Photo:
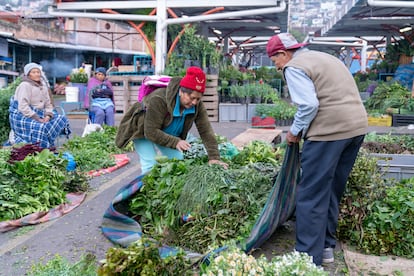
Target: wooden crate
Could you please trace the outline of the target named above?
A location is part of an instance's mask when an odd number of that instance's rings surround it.
[[[132,104],[138,100],[138,92],[145,75],[111,75],[107,77],[112,83],[114,92],[115,108],[117,112],[125,113]],[[210,121],[217,122],[219,119],[218,115],[219,111],[219,102],[217,89],[218,79],[218,75],[207,75],[206,89],[202,99],[207,111]]]
[[[214,122],[218,122],[219,118],[219,100],[217,88],[218,82],[218,75],[207,75],[206,77],[207,79],[205,91],[202,100],[206,108],[209,118],[210,121]]]
[[[115,75],[108,78],[111,82],[113,86],[114,93],[115,107],[116,111],[119,112],[125,113],[132,104],[138,100],[138,91],[143,80],[145,76],[123,76]]]
[[[119,65],[118,68],[118,72],[132,72],[137,71],[134,69],[136,69],[134,65]]]

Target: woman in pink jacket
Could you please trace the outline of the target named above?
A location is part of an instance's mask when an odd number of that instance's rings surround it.
[[[111,82],[106,79],[106,68],[100,67],[95,70],[95,75],[89,79],[87,87],[87,91],[89,96],[89,109],[90,115],[92,122],[100,125],[105,124],[109,126],[115,126],[115,108],[113,91]]]

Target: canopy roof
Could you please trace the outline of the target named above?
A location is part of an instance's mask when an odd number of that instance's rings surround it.
[[[172,0],[158,1],[154,0],[132,1],[83,1],[63,0],[57,2],[57,10],[51,12],[62,16],[73,17],[84,15],[97,18],[119,20],[132,20],[136,22],[143,20],[158,22],[155,16],[139,16],[136,12],[143,9],[148,9],[148,14],[153,8],[164,7],[166,19],[161,29],[157,27],[157,31],[161,30],[170,24],[181,24],[191,22],[199,22],[201,29],[201,33],[206,36],[221,41],[227,38],[238,46],[244,46],[260,53],[264,52],[265,45],[269,38],[276,33],[288,31],[288,1],[280,0],[257,0],[253,2],[242,0],[200,0],[195,3],[187,0]],[[370,44],[374,45],[390,42],[391,38],[404,36],[412,38],[414,34],[413,30],[401,34],[400,29],[405,26],[414,26],[414,0],[343,0],[341,6],[336,15],[325,27],[311,35],[307,40],[311,42],[310,47],[328,51],[338,51],[347,42],[355,41],[355,38],[362,38]],[[312,43],[312,41],[317,41],[319,37],[327,37],[324,43]],[[110,9],[120,15],[109,14],[104,9]],[[340,40],[342,45],[328,42],[330,36],[333,42]],[[347,41],[337,37],[352,37]]]

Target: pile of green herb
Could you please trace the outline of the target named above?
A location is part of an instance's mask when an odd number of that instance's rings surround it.
[[[66,193],[63,188],[67,161],[50,151],[46,149],[38,153],[27,155],[22,161],[16,161],[12,164],[7,161],[10,159],[10,150],[1,150],[0,163],[1,170],[0,179],[0,192],[0,221],[20,218],[29,214],[40,211],[46,211],[51,208],[64,202]]]
[[[238,158],[237,163],[229,160],[229,168],[225,169],[218,165],[208,165],[203,157],[196,159],[187,159],[180,161],[164,161],[155,166],[143,179],[144,184],[140,191],[131,199],[129,211],[137,218],[143,227],[143,232],[152,237],[159,237],[170,245],[174,245],[197,252],[206,252],[210,246],[219,246],[232,239],[243,240],[249,235],[250,231],[266,201],[279,165],[276,152],[271,145],[266,146],[261,143],[252,143],[241,151],[239,155],[244,156],[245,160]],[[190,219],[182,219],[186,217]]]
[[[160,257],[159,249],[163,244],[144,238],[132,244],[127,248],[111,248],[107,251],[106,258],[103,262],[102,266],[98,269],[98,275],[146,275],[150,276],[167,275],[196,275],[192,270],[190,261],[186,257],[184,250],[178,250],[173,254],[164,258]]]
[[[113,156],[114,154],[118,154],[124,152],[115,145],[116,127],[114,127],[103,125],[104,131],[102,132],[93,132],[84,137],[76,136],[67,141],[63,146],[63,151],[69,151],[73,155],[77,165],[77,169],[84,172],[106,168],[115,165],[115,160]]]

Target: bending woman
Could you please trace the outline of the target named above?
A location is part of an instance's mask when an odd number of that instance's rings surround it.
[[[11,143],[24,143],[39,144],[40,147],[49,148],[54,146],[56,138],[61,134],[69,135],[71,132],[68,119],[64,116],[57,113],[54,109],[48,92],[48,88],[42,80],[41,66],[35,63],[30,63],[24,66],[24,74],[22,81],[16,89],[15,95],[11,97],[9,111],[9,119],[12,132]]]

